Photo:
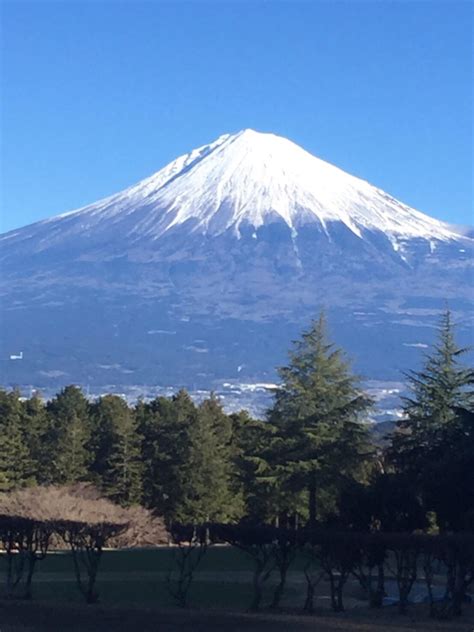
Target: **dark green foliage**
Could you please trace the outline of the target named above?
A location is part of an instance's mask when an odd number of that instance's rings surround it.
[[[458,530],[468,528],[474,514],[474,498],[473,477],[469,476],[474,460],[474,446],[472,414],[474,410],[474,371],[461,365],[459,359],[466,350],[456,346],[449,310],[443,315],[438,334],[438,340],[430,354],[426,356],[423,369],[418,372],[411,372],[408,377],[412,396],[404,400],[404,417],[398,424],[398,431],[393,435],[392,444],[388,452],[396,468],[410,477],[412,487],[416,489],[423,499],[425,511],[435,511],[438,527],[443,530],[451,529]]]
[[[191,447],[189,437],[191,427],[197,423],[197,409],[187,393],[182,390],[170,399],[160,397],[146,405],[144,410],[137,411],[140,421],[140,431],[143,437],[145,471],[144,476],[145,502],[168,521],[188,522],[187,516],[183,515],[182,509],[188,483],[192,474],[190,466]]]
[[[47,408],[50,421],[46,439],[50,453],[49,472],[43,472],[43,478],[49,483],[66,484],[88,479],[88,470],[91,460],[91,455],[88,449],[88,445],[91,435],[91,431],[89,415],[89,405],[81,389],[75,386],[67,386],[52,400],[48,403]]]
[[[156,487],[158,474],[157,469],[158,465],[156,456],[158,448],[157,444],[159,433],[159,429],[160,415],[159,410],[160,402],[163,401],[163,406],[166,405],[166,398],[158,398],[147,404],[141,398],[137,403],[134,409],[134,414],[137,425],[137,430],[141,438],[142,488],[142,501],[147,507],[156,506],[159,492]]]
[[[458,360],[467,350],[456,346],[450,313],[448,310],[443,317],[438,332],[438,340],[431,352],[426,356],[423,368],[418,372],[413,371],[408,374],[408,383],[411,393],[410,397],[404,399],[404,416],[397,424],[399,432],[393,438],[394,455],[400,467],[418,472],[435,455],[445,438],[446,425],[455,420],[457,407],[471,410],[474,405],[474,371],[461,365]]]
[[[109,498],[123,505],[129,505],[140,502],[142,493],[141,437],[138,433],[136,420],[133,412],[122,398],[112,395],[108,395],[101,398],[91,406],[91,414],[92,432],[89,448],[93,454],[93,458],[90,468],[93,479]]]
[[[189,469],[191,473],[185,493],[183,505],[183,513],[189,520],[198,522],[232,520],[239,518],[242,514],[243,508],[242,498],[233,484],[231,453],[232,427],[228,417],[223,411],[222,406],[216,398],[212,396],[198,407],[196,421],[189,429]]]
[[[424,497],[427,508],[436,513],[438,525],[444,531],[474,531],[474,460],[474,412],[463,408],[453,408],[454,416],[442,429],[439,447],[432,450],[432,460],[428,463],[421,479]]]
[[[22,401],[22,420],[21,422],[26,446],[29,452],[32,470],[35,482],[39,484],[43,484],[48,482],[48,474],[50,470],[51,452],[50,446],[48,442],[48,431],[50,423],[45,404],[39,394],[35,394],[30,398]]]
[[[0,491],[8,491],[34,483],[34,465],[28,448],[27,439],[22,417],[22,407],[19,393],[15,391],[7,392],[0,390]]]
[[[278,496],[279,492],[277,481],[266,458],[267,451],[272,442],[274,435],[274,429],[270,424],[251,418],[245,410],[230,416],[232,427],[232,453],[235,485],[243,498],[246,516],[255,521],[271,522],[275,520],[279,512]]]
[[[139,404],[136,413],[140,421],[140,431],[143,436],[143,452],[145,469],[144,478],[145,502],[159,512],[169,522],[194,523],[212,520],[230,520],[242,514],[242,496],[233,476],[232,449],[232,427],[229,419],[216,399],[212,397],[196,407],[187,393],[182,390],[170,399],[158,398],[147,405]]]
[[[425,510],[414,486],[411,477],[402,473],[383,473],[379,472],[371,476],[369,483],[363,484],[356,481],[348,481],[340,495],[337,515],[332,517],[328,523],[340,529],[350,529],[360,532],[366,531],[399,532],[411,533],[418,530],[426,529],[429,525]]]
[[[371,405],[371,401],[360,389],[357,378],[350,372],[348,364],[340,350],[327,340],[325,317],[321,315],[294,345],[289,365],[280,369],[282,384],[276,395],[275,403],[269,414],[269,421],[276,429],[272,453],[267,457],[275,464],[274,471],[287,488],[287,497],[295,502],[295,494],[305,496],[307,500],[307,517],[312,525],[333,505],[342,480],[362,474],[363,461],[370,455],[368,433],[361,419]]]

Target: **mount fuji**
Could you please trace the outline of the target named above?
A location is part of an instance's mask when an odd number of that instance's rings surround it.
[[[158,385],[217,388],[225,382],[232,385],[274,381],[274,366],[284,362],[288,344],[323,306],[328,311],[333,337],[356,359],[356,368],[373,380],[399,380],[403,371],[416,365],[420,348],[432,342],[434,326],[447,300],[458,323],[461,340],[468,341],[472,303],[472,236],[413,209],[376,187],[317,158],[283,137],[247,130],[220,138],[179,158],[138,184],[89,206],[0,235],[2,344],[0,366],[3,384],[30,384],[47,390],[71,382],[99,385]],[[10,356],[21,352],[21,361],[11,362]]]

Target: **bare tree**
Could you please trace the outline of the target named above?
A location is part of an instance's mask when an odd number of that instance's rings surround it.
[[[86,497],[82,497],[77,493],[77,489],[61,488],[50,488],[49,509],[51,513],[50,519],[54,525],[55,532],[59,534],[71,550],[72,554],[77,585],[88,603],[94,603],[98,601],[99,595],[96,589],[96,581],[103,549],[110,540],[126,530],[129,525],[129,517],[126,510],[106,499],[98,497],[89,485],[83,489],[88,492]]]
[[[7,560],[6,577],[6,591],[8,596],[14,596],[20,586],[25,576],[23,597],[28,599],[32,598],[32,581],[37,561],[43,559],[46,555],[51,542],[53,530],[52,524],[42,514],[44,495],[44,488],[27,488],[0,495],[0,536]]]
[[[279,581],[275,588],[272,601],[270,607],[274,609],[278,608],[284,593],[286,586],[287,574],[289,569],[295,558],[297,550],[297,533],[295,530],[279,528],[275,530],[275,536],[272,545],[272,553],[279,576]]]
[[[180,607],[185,607],[188,602],[189,592],[195,572],[207,550],[209,543],[208,531],[207,526],[184,525],[174,524],[171,530],[172,541],[176,546],[173,551],[173,560],[176,568],[170,568],[167,578],[167,586],[170,593]]]
[[[154,547],[168,544],[170,537],[162,518],[153,514],[150,510],[138,505],[129,507],[124,510],[124,514],[128,522],[128,528],[111,539],[108,545],[113,548]]]
[[[305,602],[303,608],[305,612],[314,613],[314,600],[316,588],[324,576],[324,570],[321,570],[319,551],[319,544],[312,534],[301,531],[298,535],[299,543],[304,556],[305,562],[303,569],[306,582],[306,591]]]
[[[267,525],[243,524],[216,524],[211,527],[211,536],[216,541],[226,542],[245,552],[252,560],[254,564],[253,581],[253,598],[249,609],[257,612],[260,608],[265,584],[275,569],[276,563],[272,546],[278,530]]]
[[[20,584],[26,568],[26,576],[24,596],[30,598],[32,593],[32,580],[37,560],[45,556],[50,545],[53,533],[58,534],[71,549],[78,586],[89,603],[97,601],[98,596],[95,585],[103,548],[109,540],[127,529],[130,520],[126,510],[102,498],[91,486],[59,487],[50,486],[23,489],[0,496],[0,537],[7,556],[7,595],[13,595]],[[88,579],[83,579],[84,571]]]
[[[77,586],[88,604],[95,603],[99,600],[99,594],[96,588],[96,581],[103,549],[107,542],[126,528],[126,523],[112,522],[99,522],[58,521],[55,528],[71,549]]]

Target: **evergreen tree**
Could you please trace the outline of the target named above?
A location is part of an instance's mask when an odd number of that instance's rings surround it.
[[[45,404],[38,393],[22,402],[22,425],[25,438],[25,442],[28,449],[34,475],[35,483],[42,484],[48,482],[48,473],[50,470],[51,455],[47,440],[47,435],[49,427],[49,420]]]
[[[454,408],[455,417],[442,428],[443,438],[440,446],[429,465],[426,469],[422,478],[424,496],[428,508],[435,512],[439,528],[444,531],[474,532],[474,477],[472,473],[474,469],[474,410],[468,410],[464,408]]]
[[[136,408],[140,431],[143,435],[142,452],[144,460],[144,495],[146,504],[156,509],[169,522],[195,523],[207,521],[228,520],[239,518],[243,510],[242,494],[233,477],[232,440],[232,425],[217,399],[212,396],[197,408],[186,391],[182,390],[170,399],[160,397],[147,404],[140,401]]]
[[[93,457],[90,469],[93,478],[106,495],[114,501],[124,505],[130,505],[140,502],[141,498],[142,473],[141,454],[141,438],[137,430],[137,423],[133,412],[122,398],[114,395],[107,395],[101,398],[91,408],[92,435],[89,444]]]
[[[231,445],[232,429],[230,421],[216,397],[212,396],[198,407],[196,419],[188,429],[187,438],[189,442],[188,463],[183,464],[190,474],[186,487],[179,518],[184,522],[227,521],[240,517],[243,509],[243,497],[233,486],[232,473]]]
[[[159,400],[168,401],[164,398],[157,398],[150,403],[146,403],[140,398],[134,409],[134,414],[137,425],[137,431],[141,439],[141,448],[140,448],[142,468],[142,501],[145,506],[150,507],[157,507],[157,502],[156,497],[158,493],[156,487],[158,478],[157,465],[158,440],[159,434],[159,426],[161,419],[159,411],[160,407]]]
[[[474,371],[461,365],[458,359],[467,351],[456,344],[450,313],[448,309],[442,318],[438,332],[438,338],[431,352],[426,356],[423,368],[419,372],[413,371],[408,374],[408,382],[411,393],[404,401],[403,418],[397,423],[398,431],[394,436],[390,453],[400,469],[419,473],[424,470],[433,459],[437,459],[439,451],[443,449],[447,426],[457,419],[456,409],[461,408],[472,410],[474,403]]]
[[[44,473],[45,483],[68,484],[87,479],[91,457],[88,448],[91,433],[89,415],[89,405],[80,388],[71,385],[64,388],[46,405],[49,418],[49,427],[46,438],[51,457],[49,472]]]
[[[0,389],[0,491],[8,491],[34,483],[34,470],[27,444],[22,419],[22,409],[19,391],[6,392]]]
[[[246,410],[230,415],[233,431],[233,438],[232,443],[233,449],[234,479],[244,499],[245,507],[245,516],[254,523],[274,523],[278,521],[280,513],[286,509],[286,513],[294,515],[299,512],[295,508],[292,512],[289,508],[291,501],[285,492],[283,482],[276,474],[273,460],[274,448],[275,429],[270,423],[251,418]],[[297,499],[293,493],[293,500]]]
[[[280,369],[281,387],[276,394],[274,406],[269,413],[269,420],[276,427],[273,461],[276,465],[275,473],[284,479],[293,494],[304,492],[307,503],[309,524],[314,526],[322,513],[322,505],[334,505],[334,499],[341,481],[361,473],[362,464],[370,452],[366,427],[359,420],[367,411],[372,402],[360,389],[358,380],[350,371],[341,351],[328,341],[325,318],[322,313],[308,331],[304,333],[291,352],[289,365]]]
[[[474,454],[472,416],[474,409],[474,371],[463,366],[458,360],[467,351],[456,344],[450,313],[448,309],[441,319],[437,340],[430,353],[426,355],[422,369],[408,374],[410,396],[404,399],[404,416],[398,423],[388,453],[398,472],[410,477],[411,484],[422,500],[425,512],[434,512],[438,526],[441,530],[466,528],[472,522],[474,514],[474,489],[468,473],[474,464]]]
[[[183,511],[184,501],[192,472],[190,468],[190,428],[197,422],[197,410],[191,398],[185,390],[181,390],[170,399],[160,397],[145,405],[141,405],[137,413],[140,419],[140,431],[143,436],[142,452],[145,456],[144,494],[147,505],[155,509],[168,523],[184,520]]]

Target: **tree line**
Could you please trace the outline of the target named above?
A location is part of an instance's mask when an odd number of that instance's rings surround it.
[[[402,400],[403,414],[384,449],[374,444],[367,420],[374,403],[365,392],[342,351],[329,340],[324,314],[291,347],[288,365],[279,369],[281,384],[263,420],[254,419],[245,411],[228,415],[214,395],[197,405],[184,389],[171,397],[159,397],[130,406],[118,395],[106,395],[90,403],[78,386],[67,386],[46,403],[37,394],[25,400],[18,391],[0,391],[0,492],[36,485],[69,485],[84,481],[93,483],[107,498],[123,506],[141,504],[164,517],[166,524],[247,521],[284,527],[335,525],[362,530],[401,531],[462,531],[474,528],[474,489],[472,473],[474,464],[474,372],[460,361],[465,350],[457,346],[450,315],[447,311],[439,325],[437,342],[424,359],[422,370],[408,373],[409,396]]]

